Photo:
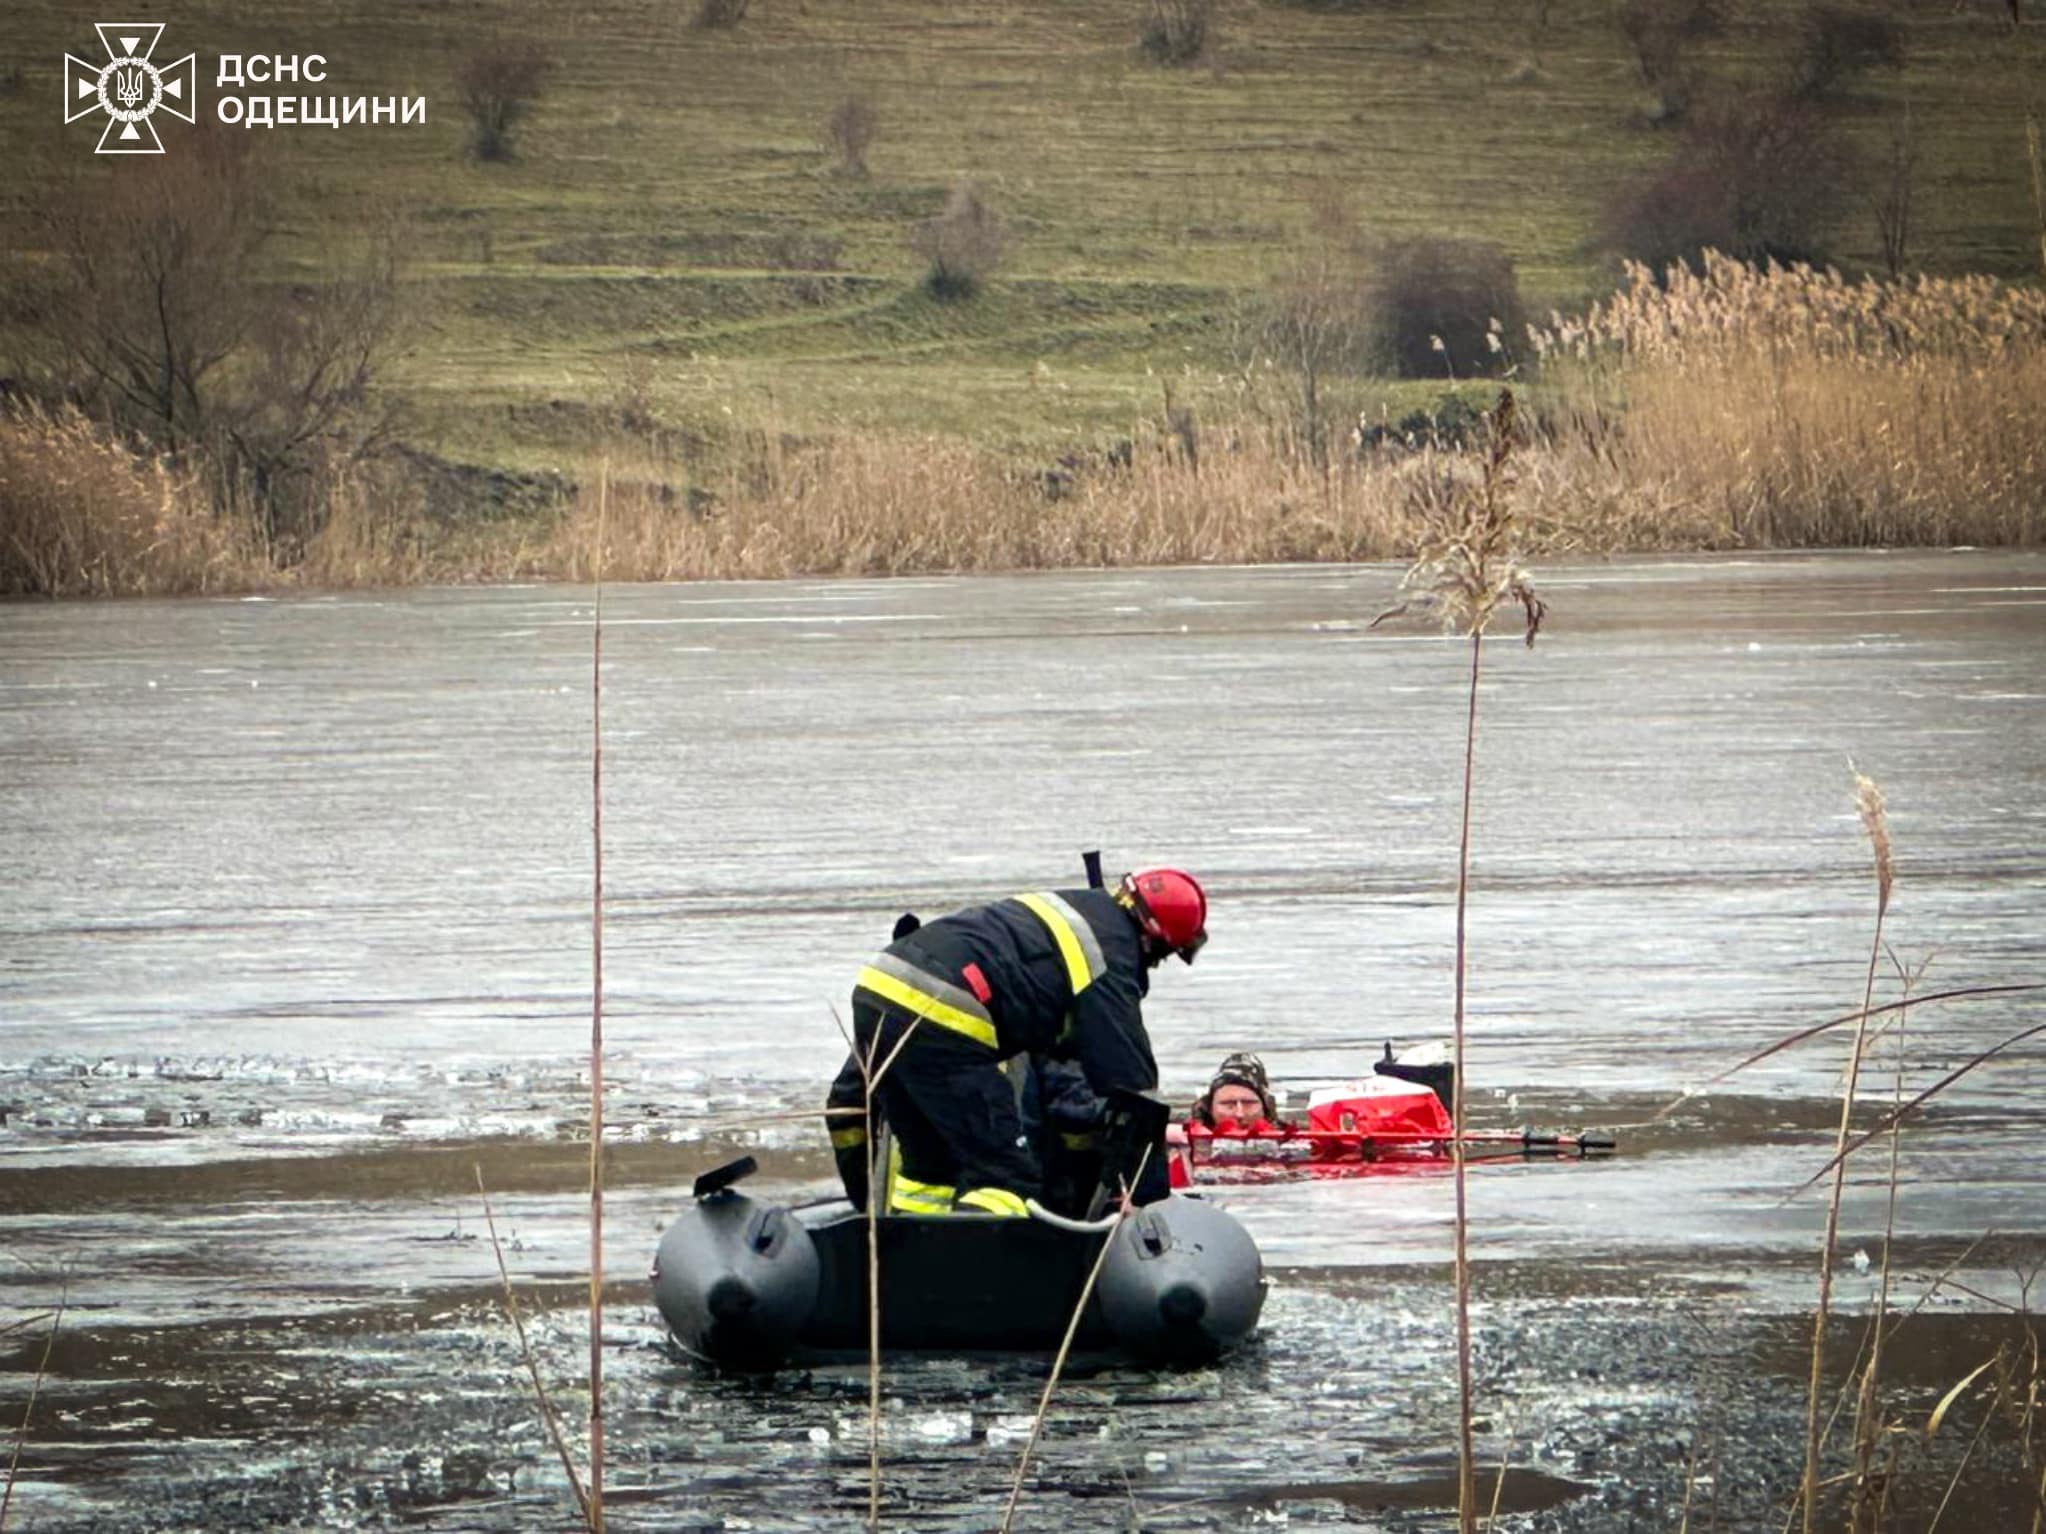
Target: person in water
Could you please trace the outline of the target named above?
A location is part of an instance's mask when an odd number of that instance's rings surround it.
[[[1178,869],[1154,868],[1126,874],[1114,890],[1087,888],[1020,895],[922,924],[899,922],[894,942],[859,972],[852,997],[854,1048],[828,1093],[832,1145],[847,1195],[859,1209],[868,1203],[870,1142],[885,1118],[901,1160],[889,1183],[889,1209],[903,1213],[1021,1215],[1042,1189],[1042,1173],[1002,1063],[1023,1053],[1074,1061],[1093,1095],[1155,1091],[1158,1071],[1140,1010],[1155,967],[1174,954],[1190,964],[1206,940],[1206,897],[1198,881]],[[1140,1203],[1164,1196],[1167,1190],[1161,1146],[1134,1193]],[[880,1086],[868,1103],[864,1063],[880,1074]]]
[[[1203,1094],[1194,1103],[1189,1112],[1189,1124],[1211,1131],[1251,1133],[1278,1127],[1278,1114],[1265,1067],[1255,1054],[1240,1051],[1225,1058]]]

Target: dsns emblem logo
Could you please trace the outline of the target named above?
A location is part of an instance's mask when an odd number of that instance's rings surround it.
[[[95,152],[103,154],[161,154],[165,149],[149,119],[159,108],[189,123],[195,121],[196,89],[195,55],[189,53],[169,66],[158,67],[150,61],[164,28],[164,23],[100,23],[95,25],[108,58],[104,64],[89,63],[69,54],[65,55],[65,121],[69,123],[94,111],[104,111],[110,119]]]

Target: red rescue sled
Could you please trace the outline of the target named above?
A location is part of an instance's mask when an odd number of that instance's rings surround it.
[[[1249,1126],[1211,1127],[1191,1118],[1167,1130],[1173,1187],[1313,1178],[1346,1178],[1449,1164],[1458,1134],[1444,1101],[1450,1096],[1447,1065],[1414,1069],[1415,1080],[1387,1073],[1318,1088],[1309,1095],[1305,1123],[1259,1121]],[[1616,1147],[1610,1135],[1517,1129],[1464,1132],[1465,1161],[1517,1159],[1536,1156],[1592,1156],[1610,1153]]]

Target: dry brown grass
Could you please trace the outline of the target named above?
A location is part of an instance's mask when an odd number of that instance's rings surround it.
[[[1324,477],[1293,452],[1281,433],[1245,427],[1230,450],[1203,453],[1198,473],[1158,442],[1139,446],[1128,468],[1096,464],[1057,489],[995,452],[936,438],[847,437],[779,453],[717,487],[717,504],[692,514],[657,483],[614,485],[607,556],[613,578],[777,577],[798,574],[880,575],[946,571],[1220,562],[1357,560],[1393,556],[1416,546],[1409,504],[1414,487],[1431,485],[1432,454],[1395,467],[1349,462]],[[588,578],[596,495],[585,494],[535,560],[540,569],[561,579]]]
[[[1752,268],[1710,255],[1701,274],[1676,268],[1661,287],[1643,267],[1631,268],[1626,286],[1580,321],[1558,321],[1533,336],[1561,399],[1547,480],[1566,500],[1546,507],[1582,528],[1587,543],[1606,548],[1704,548],[2037,543],[2046,537],[2046,441],[2036,429],[2034,401],[2046,390],[2046,291],[2006,288],[1986,278],[1847,281],[1833,272]]]
[[[27,408],[0,416],[0,594],[81,595],[195,593],[245,589],[264,584],[267,572],[250,523],[214,512],[204,487],[187,475],[136,454],[117,438],[74,412]]]
[[[517,578],[535,570],[534,537],[530,524],[454,525],[429,517],[418,483],[395,462],[349,462],[323,467],[314,494],[325,513],[295,562],[281,567],[268,552],[257,511],[231,496],[221,501],[204,477],[143,452],[77,412],[25,406],[0,415],[0,595],[84,596],[205,594],[294,587],[338,589]]]
[[[1973,544],[1990,546],[2046,543],[2046,441],[2030,416],[2046,390],[2046,293],[1976,278],[1854,282],[1806,269],[1760,271],[1714,256],[1700,274],[1678,269],[1661,285],[1643,268],[1585,317],[1533,332],[1544,376],[1521,406],[1538,424],[1515,456],[1517,505],[1543,545],[1590,551]],[[949,437],[862,433],[794,441],[767,425],[723,468],[681,464],[654,442],[620,446],[610,497],[609,576],[625,580],[857,575],[1200,563],[1317,562],[1410,558],[1425,550],[1443,509],[1484,476],[1483,454],[1434,441],[1394,450],[1324,442],[1321,455],[1252,389],[1200,424],[1198,457],[1169,423],[1148,423],[1118,452],[1079,450],[1048,465]],[[594,483],[554,517],[436,520],[398,463],[351,463],[327,472],[320,529],[288,571],[270,568],[249,515],[209,513],[197,481],[142,458],[78,416],[18,411],[0,421],[0,592],[160,593],[287,585],[326,587],[592,576],[598,491]]]

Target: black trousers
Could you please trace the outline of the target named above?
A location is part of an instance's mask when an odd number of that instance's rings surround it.
[[[962,1194],[977,1189],[1002,1189],[1021,1197],[1038,1197],[1041,1170],[1026,1138],[1013,1087],[994,1050],[930,1021],[915,1022],[912,1015],[859,992],[852,1003],[856,1055],[849,1057],[832,1084],[826,1106],[837,1109],[867,1107],[866,1135],[857,1138],[844,1132],[861,1121],[849,1115],[833,1114],[834,1149],[841,1178],[855,1207],[865,1208],[873,1150],[881,1120],[885,1120],[901,1156],[901,1175],[918,1183],[947,1186]],[[867,1103],[861,1059],[870,1057],[876,1072],[886,1068],[873,1104]]]

